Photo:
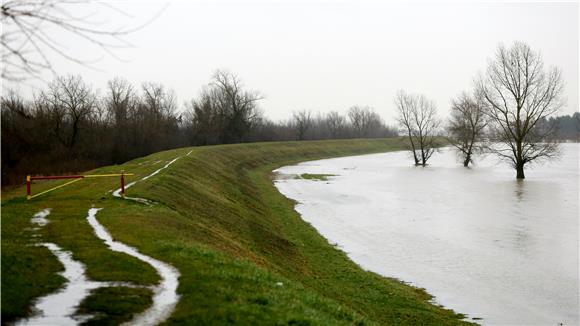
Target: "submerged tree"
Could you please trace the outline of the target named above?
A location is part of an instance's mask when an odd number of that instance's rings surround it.
[[[540,123],[547,117],[557,112],[564,102],[561,97],[563,89],[563,83],[560,70],[554,66],[545,71],[542,56],[538,53],[533,51],[526,43],[517,42],[509,49],[499,45],[495,58],[490,63],[486,73],[480,79],[477,84],[478,93],[482,96],[485,112],[488,118],[492,132],[492,140],[498,144],[491,149],[494,153],[512,163],[516,171],[516,179],[525,179],[524,169],[525,165],[534,161],[555,158],[558,154],[558,147],[552,136],[556,130],[552,125]]]
[[[483,107],[480,100],[476,97],[470,95],[466,93],[462,93],[458,98],[452,100],[451,114],[447,128],[449,138],[451,143],[456,149],[463,163],[464,167],[468,167],[469,163],[471,163],[475,152],[481,151],[482,148],[481,143],[487,123],[484,116]]]
[[[395,101],[398,112],[398,123],[404,133],[408,136],[410,144],[409,150],[412,152],[415,164],[425,166],[430,158],[434,153],[436,149],[436,133],[441,123],[437,117],[435,104],[423,95],[408,94],[401,90],[396,96]]]

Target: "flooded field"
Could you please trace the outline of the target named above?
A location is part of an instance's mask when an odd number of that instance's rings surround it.
[[[579,196],[578,187],[578,144],[562,144],[562,159],[543,165],[531,165],[526,171],[526,181],[516,181],[514,169],[492,157],[481,158],[472,169],[465,169],[457,161],[453,151],[444,149],[433,157],[428,168],[414,167],[408,153],[398,152],[306,162],[295,166],[284,167],[276,171],[282,175],[275,184],[282,194],[297,201],[296,210],[331,243],[335,243],[362,267],[385,276],[394,277],[424,288],[435,297],[435,302],[465,314],[483,324],[577,325],[579,304],[578,257]],[[312,178],[292,178],[305,174],[333,174],[325,181]]]

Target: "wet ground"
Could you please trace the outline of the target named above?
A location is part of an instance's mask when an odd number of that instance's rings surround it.
[[[516,181],[514,169],[492,157],[480,158],[473,168],[465,169],[459,164],[453,151],[444,149],[433,157],[428,168],[414,167],[407,152],[398,152],[313,161],[276,170],[280,175],[335,174],[327,181],[282,177],[275,184],[283,194],[298,201],[296,210],[331,243],[335,243],[362,267],[386,276],[398,278],[424,288],[436,297],[435,302],[465,314],[483,324],[548,325],[577,325],[579,304],[578,257],[579,196],[578,187],[578,144],[562,144],[563,156],[559,161],[528,167],[525,181]]]
[[[133,284],[122,282],[97,282],[87,279],[85,265],[73,259],[71,251],[64,251],[57,245],[53,243],[41,243],[40,245],[47,247],[57,258],[64,268],[64,272],[60,273],[66,280],[64,286],[55,292],[35,300],[33,317],[21,320],[15,324],[20,325],[77,325],[89,320],[92,316],[83,316],[76,314],[77,307],[92,291],[100,287],[113,287],[117,286],[140,287]],[[96,215],[101,208],[91,208],[88,212],[87,221],[93,229],[97,237],[103,241],[111,250],[124,253],[134,257],[152,266],[157,272],[161,279],[159,284],[152,287],[153,293],[153,304],[144,311],[137,315],[125,325],[156,325],[165,321],[172,313],[179,299],[177,292],[179,273],[173,266],[143,254],[136,249],[125,244],[114,240],[103,225],[99,223]],[[33,216],[31,222],[34,226],[31,230],[36,231],[50,222],[47,218],[50,213],[50,209],[44,209]],[[177,157],[152,173],[138,180],[126,185],[125,190],[139,181],[143,181],[161,172],[182,157]],[[149,200],[141,198],[124,197],[145,204],[153,204]],[[115,197],[120,197],[121,188],[113,192]],[[192,152],[186,153],[186,157]],[[162,162],[158,161],[153,164]]]

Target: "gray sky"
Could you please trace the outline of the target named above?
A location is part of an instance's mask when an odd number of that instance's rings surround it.
[[[305,109],[324,112],[332,110],[344,111],[354,104],[371,106],[389,123],[393,123],[394,111],[393,97],[398,89],[424,94],[436,102],[441,117],[447,117],[451,97],[471,88],[473,78],[484,69],[500,42],[508,46],[515,40],[523,41],[542,53],[546,66],[555,65],[562,69],[568,103],[561,113],[570,114],[578,110],[578,2],[433,2],[389,3],[351,0],[353,1],[172,1],[156,20],[126,37],[133,47],[113,50],[122,61],[106,55],[95,65],[98,71],[56,58],[53,65],[59,73],[79,74],[96,89],[104,89],[108,80],[116,76],[124,77],[137,86],[144,81],[159,82],[176,91],[180,105],[198,94],[215,69],[226,69],[239,75],[248,88],[258,90],[266,97],[261,104],[267,116],[276,120],[289,118],[292,111]],[[126,1],[115,5],[132,16],[107,12],[105,26],[137,26],[155,15],[167,2]],[[52,35],[66,45],[69,53],[84,59],[99,57],[103,52],[92,45],[65,34],[54,31]],[[29,96],[34,88],[42,85],[42,81],[31,81],[16,86]],[[52,75],[46,73],[45,79],[50,80]]]

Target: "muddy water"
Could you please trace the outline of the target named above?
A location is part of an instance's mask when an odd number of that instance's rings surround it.
[[[481,324],[550,325],[577,325],[579,304],[578,257],[579,194],[578,189],[578,144],[563,144],[563,159],[549,164],[530,167],[526,172],[527,180],[515,181],[515,170],[491,157],[479,160],[474,168],[466,169],[458,164],[454,153],[447,149],[434,156],[428,168],[414,167],[407,153],[399,152],[315,161],[282,168],[275,172],[289,175],[306,173],[336,174],[328,182],[285,178],[277,181],[276,185],[283,195],[298,201],[297,211],[332,243],[338,244],[352,259],[363,267],[389,277],[395,277],[425,288],[434,296],[437,303],[474,317],[482,318]]]

